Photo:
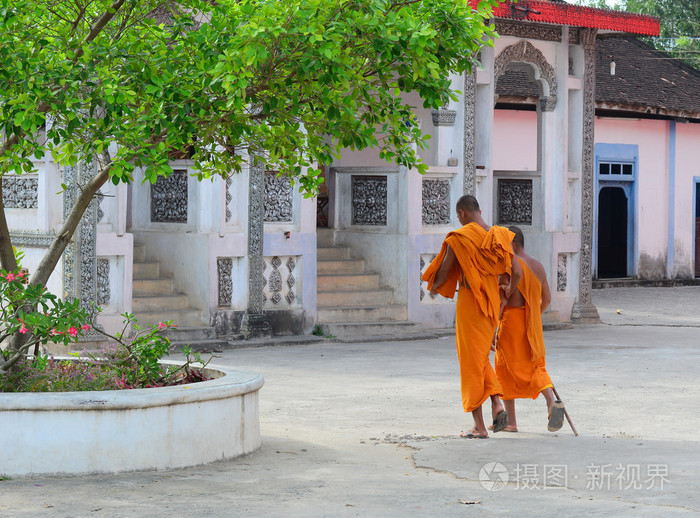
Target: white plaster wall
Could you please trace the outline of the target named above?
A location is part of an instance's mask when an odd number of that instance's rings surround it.
[[[428,304],[420,302],[420,260],[421,254],[437,254],[440,250],[446,233],[415,235],[409,237],[408,244],[407,256],[408,262],[408,297],[407,304],[409,321],[417,322],[428,328],[443,328],[453,326],[455,321],[455,305],[453,301],[447,301]],[[452,228],[458,228],[458,224]]]
[[[38,178],[38,207],[34,209],[9,208],[4,211],[10,232],[17,231],[33,234],[45,235],[57,232],[62,224],[63,198],[61,191],[62,176],[60,168],[53,161],[49,155],[46,159],[33,162],[36,173],[20,176],[24,178]],[[24,251],[24,257],[21,262],[22,267],[28,268],[30,275],[35,271],[49,248],[35,245],[24,245],[17,241],[12,244]],[[46,285],[50,292],[63,297],[63,264],[60,258]]]
[[[408,222],[407,217],[407,176],[412,174],[417,175],[414,171],[409,172],[404,168],[399,169],[394,167],[377,169],[363,168],[338,169],[336,173],[336,209],[338,221],[336,236],[336,243],[346,245],[359,252],[366,261],[369,271],[379,272],[382,284],[394,289],[394,301],[398,304],[405,304],[407,299],[407,263],[406,259]],[[363,225],[352,225],[352,200],[351,179],[353,175],[381,175],[387,177],[387,226]]]
[[[175,290],[185,294],[189,297],[190,306],[200,311],[202,321],[208,321],[207,314],[211,299],[210,284],[211,274],[210,267],[209,234],[214,232],[218,234],[221,222],[220,211],[225,210],[222,203],[223,180],[219,178],[199,182],[194,176],[188,176],[188,212],[187,223],[164,223],[151,221],[150,182],[141,183],[144,175],[138,169],[134,174],[135,179],[131,191],[132,198],[131,209],[132,232],[136,243],[146,245],[147,260],[159,261],[162,274],[173,277]],[[186,169],[189,175],[193,172],[187,161],[176,161],[171,164],[174,169]]]
[[[636,244],[635,273],[644,278],[659,278],[665,276],[668,236],[668,172],[669,152],[668,121],[643,119],[613,119],[596,117],[595,126],[595,142],[610,144],[635,144],[639,146],[639,160],[636,193],[636,227],[635,240]]]
[[[212,234],[208,235],[208,246],[209,252],[208,265],[209,277],[208,281],[209,309],[212,314],[218,309],[218,271],[217,258],[233,258],[232,277],[233,288],[232,293],[232,302],[230,307],[220,309],[245,310],[247,306],[248,294],[248,278],[247,271],[248,267],[247,256],[247,234],[240,233],[228,233],[224,235]]]
[[[211,366],[211,370],[225,375],[209,381],[182,386],[116,391],[39,394],[5,394],[0,400],[0,410],[5,418],[0,421],[0,436],[17,446],[0,458],[0,473],[17,476],[108,473],[152,469],[169,469],[203,464],[236,457],[254,451],[260,447],[259,409],[258,392],[263,384],[263,377],[253,372]]]
[[[97,233],[96,256],[100,259],[107,259],[110,263],[109,279],[110,285],[110,303],[102,307],[103,311],[99,316],[98,321],[110,335],[121,330],[123,318],[120,314],[132,311],[133,271],[133,234],[118,235],[114,233]]]
[[[26,245],[21,248],[25,255],[21,262],[22,267],[28,268],[31,276],[40,263],[48,249],[48,248],[30,246]],[[48,291],[62,298],[63,296],[63,262],[61,258],[46,284]]]

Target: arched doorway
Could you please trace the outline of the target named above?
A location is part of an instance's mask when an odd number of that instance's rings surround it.
[[[626,190],[620,186],[604,186],[599,190],[598,201],[597,240],[597,270],[598,278],[615,278],[628,276],[629,231],[628,226],[630,201]]]

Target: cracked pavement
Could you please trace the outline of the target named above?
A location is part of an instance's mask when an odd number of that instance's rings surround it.
[[[519,433],[494,433],[489,440],[464,440],[458,434],[471,426],[471,417],[461,410],[454,338],[373,343],[334,343],[227,350],[214,363],[256,370],[267,380],[260,394],[262,449],[239,459],[180,470],[62,478],[0,480],[0,517],[127,517],[330,516],[553,516],[558,515],[617,516],[682,516],[700,513],[700,435],[698,368],[700,361],[698,304],[700,288],[615,288],[592,292],[604,323],[545,333],[548,370],[580,434],[576,438],[566,424],[558,433],[547,433],[544,399],[517,401]]]

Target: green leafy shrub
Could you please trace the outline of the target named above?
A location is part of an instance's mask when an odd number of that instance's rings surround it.
[[[161,332],[174,327],[171,321],[140,327],[132,314],[124,313],[123,330],[112,337],[93,323],[86,309],[79,306],[78,301],[63,301],[43,287],[28,284],[24,272],[7,272],[3,270],[0,274],[0,340],[21,339],[20,344],[0,351],[0,392],[51,392],[145,388],[182,384],[206,380],[203,370],[211,359],[204,361],[188,347],[184,348],[185,362],[179,366],[167,366],[160,363],[161,359],[171,352],[171,341]],[[75,353],[76,359],[56,359],[38,352],[39,345],[50,342],[67,345],[74,342],[91,327],[110,341],[91,352]]]

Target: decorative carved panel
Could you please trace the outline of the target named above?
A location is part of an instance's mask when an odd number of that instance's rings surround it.
[[[464,85],[464,185],[463,194],[476,195],[476,100],[476,66],[472,65],[472,72],[465,72]]]
[[[104,306],[109,304],[111,299],[110,278],[109,280],[110,270],[110,263],[109,259],[103,258],[97,258],[97,295],[96,302],[98,306]]]
[[[387,226],[387,176],[379,176],[353,175],[351,180],[352,188],[352,224],[357,225]]]
[[[11,242],[17,246],[40,247],[49,247],[53,242],[56,236],[53,233],[47,234],[39,232],[15,231],[11,231],[10,234]]]
[[[579,44],[580,40],[579,28],[570,27],[569,30],[569,44]]]
[[[29,209],[38,208],[38,178],[25,178],[12,176],[2,177],[2,197],[5,208],[16,208]]]
[[[498,179],[498,180],[498,224],[515,224],[532,225],[533,190],[531,179]]]
[[[264,179],[265,169],[264,164],[259,163],[250,167],[249,186],[248,215],[248,260],[249,264],[248,289],[248,312],[254,314],[261,314],[266,301],[263,289],[263,283],[265,279],[263,273],[266,267],[263,255],[264,217]]]
[[[71,240],[66,247],[63,254],[63,282],[64,300],[78,299],[82,307],[93,313],[95,303],[98,299],[97,287],[98,279],[98,264],[96,254],[97,228],[97,200],[93,198],[86,209]],[[95,162],[88,164],[80,161],[77,165],[65,167],[63,177],[66,187],[63,197],[63,212],[64,218],[68,217],[79,195],[79,187],[95,175]],[[83,339],[90,339],[97,336],[97,331],[91,329],[83,334]]]
[[[593,29],[581,29],[579,33],[580,41],[584,49],[583,111],[583,133],[581,190],[582,195],[581,206],[581,245],[579,263],[579,280],[578,291],[579,297],[572,310],[572,318],[576,320],[583,319],[598,320],[599,316],[592,302],[592,266],[594,175],[594,129],[595,107],[595,52],[597,30]]]
[[[233,283],[232,276],[233,262],[233,258],[217,258],[218,286],[218,306],[228,308],[232,306]]]
[[[265,210],[264,222],[291,222],[293,214],[292,209],[293,192],[290,180],[287,176],[278,177],[276,172],[265,172],[265,200],[264,204]]]
[[[97,221],[98,223],[104,218],[105,214],[103,210],[102,209],[101,205],[105,197],[99,190],[96,195],[97,201]]]
[[[496,31],[500,36],[512,36],[529,39],[552,41],[561,41],[562,37],[562,30],[561,26],[526,23],[519,21],[512,21],[501,19],[495,19]]]
[[[439,295],[433,295],[428,291],[426,282],[420,279],[429,265],[435,258],[438,254],[421,254],[420,259],[420,272],[419,276],[420,288],[420,302],[424,304],[435,304],[456,303],[457,294],[454,299],[449,299]]]
[[[557,291],[562,292],[566,291],[567,285],[567,254],[558,254],[557,277]]]
[[[264,309],[288,309],[291,307],[298,307],[301,303],[300,298],[296,290],[299,280],[299,272],[300,256],[273,256],[264,258],[264,269],[262,282],[263,288]]]
[[[163,177],[159,177],[156,182],[151,187],[151,222],[178,223],[187,223],[188,207],[188,179],[186,170],[174,170],[167,178]]]
[[[496,58],[494,68],[494,82],[497,83],[499,78],[503,75],[509,63],[526,63],[535,66],[539,71],[540,78],[548,87],[548,95],[542,96],[540,100],[541,109],[545,111],[553,111],[557,102],[557,92],[558,88],[555,69],[547,61],[543,54],[529,42],[524,40],[505,48]],[[494,105],[499,96],[494,99]]]
[[[452,110],[444,109],[440,109],[438,110],[432,110],[431,114],[434,127],[435,126],[453,126],[455,122],[456,116],[456,111]]]
[[[225,221],[228,222],[232,219],[232,213],[230,209],[230,204],[232,200],[232,195],[230,191],[233,182],[233,178],[230,174],[226,179],[225,184]]]
[[[442,225],[450,223],[450,185],[449,180],[443,179],[423,179],[422,186],[422,221],[424,225]]]

